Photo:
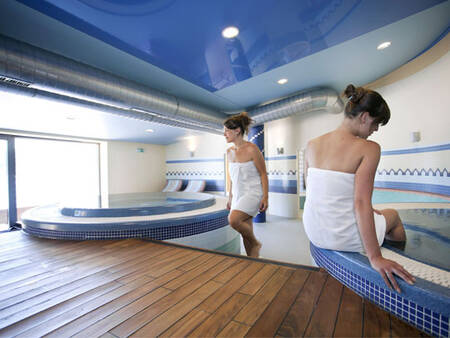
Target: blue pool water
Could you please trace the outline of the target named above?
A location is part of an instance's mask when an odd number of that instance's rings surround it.
[[[186,192],[153,192],[151,193],[130,193],[109,195],[106,203],[102,203],[100,199],[93,201],[76,202],[74,206],[67,205],[63,205],[60,209],[61,214],[65,216],[80,217],[121,217],[134,216],[157,215],[201,209],[215,204],[215,199],[212,195]]]
[[[450,209],[407,209],[405,210],[398,210],[406,231],[407,239],[405,247],[400,249],[385,241],[384,246],[400,254],[439,268],[450,272],[450,262],[449,258],[450,252]]]
[[[375,189],[372,196],[372,204],[393,203],[450,203],[450,200],[437,196],[433,196],[420,193],[409,192],[403,191],[385,190],[381,190]]]

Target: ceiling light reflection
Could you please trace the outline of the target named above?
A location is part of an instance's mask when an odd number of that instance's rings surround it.
[[[236,37],[239,33],[239,31],[237,27],[231,26],[226,28],[222,31],[222,36],[225,38],[232,38]]]
[[[389,47],[391,44],[391,42],[389,41],[385,41],[387,42],[384,42],[380,44],[377,46],[377,50],[382,50]]]

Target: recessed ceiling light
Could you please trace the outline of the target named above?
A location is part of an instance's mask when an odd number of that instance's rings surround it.
[[[152,129],[148,129],[144,131],[151,133],[155,131]]]
[[[287,83],[288,81],[288,79],[284,78],[280,79],[276,82],[281,85],[282,85]]]
[[[235,26],[231,26],[226,28],[222,31],[222,36],[225,38],[232,38],[236,37],[239,33],[239,32],[238,28],[234,27]]]
[[[391,42],[389,41],[385,41],[387,42],[384,42],[380,44],[377,46],[377,50],[382,50],[389,47],[391,44]]]

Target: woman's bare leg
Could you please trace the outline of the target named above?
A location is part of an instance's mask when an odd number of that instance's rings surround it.
[[[259,248],[261,247],[261,243],[257,240],[253,232],[252,221],[252,217],[245,213],[241,211],[237,210],[233,210],[229,216],[229,222],[231,226],[243,236],[244,246],[246,250],[248,256],[258,257],[259,253]]]
[[[259,257],[259,253],[262,246],[261,241],[260,243],[257,239],[256,241],[256,245],[252,245],[250,249],[250,256],[253,257]],[[250,218],[247,222],[250,226],[252,230],[253,234],[253,218]],[[255,238],[256,240],[256,237]]]
[[[245,237],[243,237],[243,241],[245,249],[247,255],[249,255],[251,250],[251,244],[249,240]]]
[[[380,211],[386,219],[386,232],[385,239],[393,241],[406,241],[406,236],[402,221],[401,220],[397,211],[393,209],[384,209]]]

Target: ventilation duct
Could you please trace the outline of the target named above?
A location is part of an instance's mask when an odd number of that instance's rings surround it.
[[[229,115],[183,99],[167,94],[119,77],[98,69],[72,60],[16,40],[0,35],[0,85],[4,90],[13,91],[26,95],[39,96],[56,100],[62,100],[91,107],[123,116],[175,126],[206,131],[214,133],[222,133],[223,122]],[[302,92],[282,100],[249,110],[250,114],[257,124],[260,124],[299,113],[322,110],[333,112],[342,112],[342,102],[334,90],[320,88]]]
[[[224,131],[204,127],[200,124],[184,122],[174,119],[143,111],[142,112],[137,109],[129,110],[97,103],[91,101],[87,101],[44,91],[32,88],[25,88],[22,86],[13,86],[8,83],[0,86],[1,90],[9,93],[48,100],[80,106],[86,108],[93,109],[109,113],[128,118],[140,120],[142,121],[153,122],[181,128],[190,129],[212,133],[220,134]]]
[[[326,88],[317,88],[301,92],[287,98],[249,110],[249,114],[252,118],[256,125],[290,116],[296,114],[318,111],[326,111],[332,113],[340,113],[343,109],[343,104],[341,100],[334,90]]]
[[[159,116],[191,125],[200,125],[205,128],[221,131],[223,127],[222,122],[227,115],[190,102],[119,77],[106,72],[24,43],[6,37],[0,36],[0,75],[12,82],[29,83],[32,88],[74,98],[123,109],[140,109],[139,113]]]

